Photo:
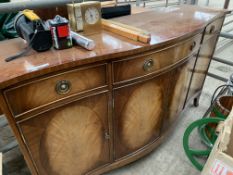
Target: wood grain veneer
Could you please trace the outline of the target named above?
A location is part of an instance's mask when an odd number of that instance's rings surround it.
[[[196,59],[197,59],[196,55],[192,55],[180,66],[173,71],[171,77],[172,75],[172,82],[177,82],[175,83],[171,83],[170,86],[171,89],[167,95],[169,96],[168,100],[168,104],[169,108],[167,116],[165,120],[164,126],[167,130],[170,126],[177,118],[176,118],[178,114],[182,111],[185,105],[185,101],[189,91],[190,85],[192,78],[193,72],[195,65]]]
[[[110,149],[109,144],[109,140],[105,135],[109,133],[108,122],[108,93],[104,93],[99,95],[88,97],[85,99],[62,106],[64,107],[57,108],[39,115],[31,119],[19,123],[19,127],[24,138],[33,160],[37,168],[38,173],[43,175],[60,174],[82,174],[94,168],[108,163],[110,159],[109,151]]]
[[[160,134],[161,124],[163,117],[165,114],[164,106],[165,108],[165,103],[164,99],[166,95],[169,79],[169,75],[165,74],[148,81],[126,87],[121,88],[114,90],[114,105],[115,111],[114,115],[115,119],[115,139],[116,159],[121,158],[137,150],[152,141],[156,139]]]
[[[123,60],[113,62],[114,82],[115,83],[127,80],[127,79],[131,79],[138,78],[140,77],[151,73],[160,71],[176,63],[182,59],[195,52],[199,48],[201,41],[202,34],[201,36],[200,34],[195,37],[178,45],[175,45],[169,48],[163,49],[165,50],[158,51],[154,53],[144,53],[140,56],[130,58]],[[151,66],[149,70],[145,70],[144,67],[147,61],[150,61],[151,60],[153,65]]]
[[[62,98],[66,98],[70,95],[75,94],[107,85],[106,74],[106,65],[98,65],[96,66],[88,67],[84,69],[73,70],[39,79],[35,81],[11,88],[5,91],[5,96],[7,100],[10,105],[13,115],[17,115],[42,105],[45,105],[51,102],[58,100]],[[65,94],[58,94],[55,89],[58,83],[64,80],[68,81],[71,84],[69,92]]]
[[[144,156],[161,144],[177,121],[180,113],[195,92],[200,92],[208,69],[225,15],[225,11],[204,8],[192,6],[179,6],[175,7],[163,8],[114,19],[118,22],[144,29],[151,33],[152,39],[149,44],[139,43],[103,30],[90,36],[96,43],[96,49],[92,51],[87,51],[78,47],[56,51],[52,50],[41,53],[36,53],[32,51],[26,56],[8,63],[4,62],[4,58],[19,52],[24,46],[22,39],[16,39],[0,42],[1,51],[0,56],[0,105],[2,110],[6,115],[10,125],[14,132],[29,167],[33,175],[62,175],[66,174],[89,175],[97,175],[130,163]],[[71,88],[64,94],[57,93],[56,86],[59,81],[69,82]]]

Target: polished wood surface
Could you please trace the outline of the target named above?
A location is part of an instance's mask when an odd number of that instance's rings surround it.
[[[122,157],[132,153],[142,147],[157,139],[160,134],[162,120],[165,115],[165,99],[167,88],[164,88],[169,86],[169,75],[165,74],[162,76],[160,76],[148,81],[127,87],[125,87],[114,90],[114,94],[115,114],[114,112],[115,120],[116,134],[115,138],[116,160]]]
[[[15,87],[9,89],[5,92],[5,96],[10,106],[13,115],[17,115],[32,109],[49,103],[63,98],[66,98],[74,94],[86,91],[100,87],[107,86],[106,73],[106,65],[97,65],[99,66],[94,66],[83,69],[77,69],[61,73],[56,75],[43,78]],[[70,83],[70,90],[64,94],[60,94],[55,90],[56,86],[59,82],[65,80]]]
[[[200,34],[190,40],[186,41],[182,43],[182,42],[169,48],[156,52],[148,53],[144,53],[140,56],[130,58],[123,60],[117,61],[113,63],[114,81],[115,82],[119,82],[124,81],[128,79],[133,79],[138,78],[145,75],[161,71],[176,63],[195,52],[198,49],[201,42],[201,38],[202,36]],[[151,65],[148,69],[144,69],[147,63],[147,61],[151,61]]]
[[[0,78],[0,107],[6,115],[10,125],[14,132],[29,167],[33,175],[61,175],[65,174],[90,175],[97,175],[130,163],[146,155],[162,143],[176,123],[180,113],[194,93],[201,90],[223,21],[225,12],[191,6],[180,6],[176,7],[163,8],[114,19],[121,23],[145,29],[153,35],[150,44],[145,44],[128,39],[103,30],[89,37],[95,40],[97,46],[95,50],[89,52],[76,46],[71,49],[57,51],[53,50],[41,53],[32,52],[27,56],[8,63],[4,63],[4,58],[14,54],[24,47],[21,39],[17,39],[0,42],[2,50],[0,54],[0,70],[3,74]],[[69,86],[56,86],[64,83]]]
[[[177,120],[177,118],[184,107],[186,98],[188,95],[189,90],[192,77],[195,64],[196,60],[196,54],[190,56],[182,65],[178,67],[172,72],[171,73],[172,78],[171,82],[176,82],[170,84],[170,90],[167,95],[168,97],[168,113],[164,120],[167,122],[164,122],[164,129],[168,129],[173,122]]]
[[[44,113],[25,121],[19,123],[19,127],[34,161],[36,165],[38,173],[43,175],[62,174],[83,174],[94,168],[108,163],[110,159],[109,150],[109,139],[105,137],[109,133],[108,124],[108,94],[105,93],[74,102]]]
[[[97,48],[92,51],[87,51],[78,47],[74,47],[70,49],[56,51],[52,49],[46,52],[36,54],[33,50],[29,55],[11,62],[5,62],[4,59],[21,51],[25,46],[25,45],[22,39],[16,39],[0,42],[1,51],[0,56],[0,70],[1,74],[0,81],[0,88],[34,77],[66,68],[74,67],[79,65],[96,62],[102,60],[107,60],[123,56],[126,56],[157,48],[169,44],[174,43],[197,33],[203,30],[206,24],[223,15],[226,12],[191,6],[178,6],[176,7],[172,7],[157,9],[154,11],[140,13],[115,19],[116,21],[144,29],[151,33],[152,38],[150,44],[145,44],[138,42],[136,42],[109,32],[103,31],[88,37],[96,41]]]

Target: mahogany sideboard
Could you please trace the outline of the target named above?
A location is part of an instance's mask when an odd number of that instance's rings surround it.
[[[100,174],[125,165],[138,159],[155,149],[164,139],[172,128],[180,113],[191,97],[201,91],[225,16],[225,11],[193,6],[178,6],[174,7],[163,8],[114,19],[119,22],[141,28],[150,32],[152,38],[150,44],[139,43],[103,30],[97,32],[89,37],[96,41],[97,48],[92,51],[87,51],[79,47],[75,47],[65,50],[52,50],[41,53],[31,52],[26,56],[11,62],[4,62],[5,58],[19,52],[26,45],[21,38],[0,42],[0,87],[1,91],[0,96],[1,106],[18,141],[23,154],[30,170],[33,175],[65,175]],[[195,95],[197,101],[199,95]]]

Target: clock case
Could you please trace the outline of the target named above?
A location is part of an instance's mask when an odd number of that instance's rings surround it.
[[[84,32],[85,34],[89,34],[98,32],[101,28],[101,4],[100,2],[92,1],[87,1],[89,2],[77,3],[69,4],[67,5],[68,15],[69,20],[72,31],[80,32]],[[85,13],[88,8],[92,8],[90,7],[95,7],[97,10],[99,14],[99,20],[94,24],[88,24],[86,20],[85,19]]]

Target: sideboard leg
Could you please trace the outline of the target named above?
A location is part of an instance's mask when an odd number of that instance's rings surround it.
[[[200,106],[199,105],[199,97],[197,97],[193,99],[193,105],[196,107]]]

